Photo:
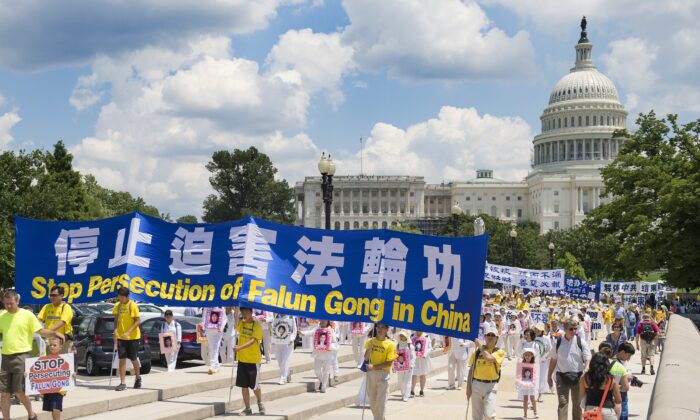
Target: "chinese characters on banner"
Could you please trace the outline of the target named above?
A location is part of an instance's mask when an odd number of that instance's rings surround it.
[[[565,294],[574,298],[592,300],[599,300],[600,294],[600,282],[590,284],[584,280],[576,277],[566,277],[563,291],[559,291],[558,294]]]
[[[491,264],[487,263],[485,270],[484,280],[494,282],[526,289],[555,292],[564,288],[564,279],[565,277],[563,269],[547,270],[535,270]]]
[[[664,283],[659,281],[660,282],[601,282],[601,291],[608,294],[613,293],[619,293],[624,295],[647,294],[654,294],[658,295],[675,292],[677,290],[668,286]]]
[[[210,307],[239,305],[309,318],[362,322],[385,322],[393,326],[470,339],[477,336],[488,235],[458,238],[426,236],[388,230],[364,230],[342,231],[314,229],[279,224],[253,218],[214,224],[177,224],[134,213],[103,220],[79,222],[50,222],[16,218],[16,285],[24,303],[48,303],[48,291],[55,284],[64,285],[69,303],[92,302],[114,297],[119,286],[128,287],[134,300],[170,306]]]

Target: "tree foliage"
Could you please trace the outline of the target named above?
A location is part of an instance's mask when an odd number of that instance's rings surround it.
[[[700,279],[697,274],[700,270],[700,119],[683,125],[678,123],[676,115],[668,115],[666,119],[659,119],[653,111],[648,114],[641,114],[637,120],[639,129],[631,134],[624,131],[616,132],[615,136],[624,136],[628,138],[614,162],[601,171],[607,191],[615,199],[592,212],[588,225],[595,231],[598,237],[611,235],[618,240],[619,252],[611,255],[617,270],[638,277],[653,270],[662,270],[666,281],[677,287],[698,287]]]
[[[203,203],[204,211],[203,220],[207,222],[217,222],[237,219],[250,215],[282,223],[290,223],[294,222],[293,190],[285,180],[274,179],[277,171],[268,156],[260,152],[254,146],[246,150],[237,149],[232,152],[224,151],[218,151],[213,154],[212,159],[206,166],[211,173],[210,183],[216,194],[209,195]]]

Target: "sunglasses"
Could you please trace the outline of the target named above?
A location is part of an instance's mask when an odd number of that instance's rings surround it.
[[[485,337],[490,337],[494,338],[497,336],[494,334],[486,334]]]
[[[567,331],[576,331],[576,328],[567,328]]]

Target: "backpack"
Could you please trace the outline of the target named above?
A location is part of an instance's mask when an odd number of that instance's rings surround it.
[[[578,334],[576,336],[577,344],[581,352],[582,358],[583,356],[583,348],[581,338]],[[560,337],[557,337],[556,349],[557,353],[559,349],[561,344],[562,339],[561,335]]]
[[[656,336],[656,334],[654,330],[653,325],[651,322],[645,322],[641,324],[641,335],[640,333],[641,338],[645,340],[647,343],[651,343]]]

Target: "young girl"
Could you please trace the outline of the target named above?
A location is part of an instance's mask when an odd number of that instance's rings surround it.
[[[397,356],[398,356],[394,363],[394,370],[397,374],[399,384],[401,389],[402,401],[408,401],[412,383],[413,369],[415,365],[415,350],[409,338],[408,332],[402,330],[398,332],[398,340],[396,348]],[[406,370],[396,370],[400,368],[397,360],[402,357],[405,359],[399,362],[401,362],[409,368]]]
[[[527,419],[528,409],[528,400],[532,405],[534,417],[532,418],[539,418],[537,411],[537,404],[536,397],[538,393],[538,380],[536,373],[535,375],[536,369],[523,369],[519,378],[516,379],[516,387],[518,390],[518,398],[523,400],[524,419]],[[535,356],[536,352],[533,348],[526,348],[523,352],[521,362],[523,364],[535,365],[538,363]],[[522,364],[518,364],[515,368],[521,368]]]
[[[414,389],[417,382],[420,382],[420,391],[419,396],[424,398],[424,390],[427,376],[431,370],[430,352],[432,351],[432,346],[431,339],[427,337],[420,331],[415,331],[412,341],[415,351],[416,358],[413,371],[412,378],[411,391],[410,396],[415,397]]]
[[[516,353],[518,349],[518,342],[520,338],[521,329],[521,325],[519,321],[516,313],[511,312],[510,317],[507,324],[507,330],[505,338],[505,344],[508,361],[513,357],[518,355]]]
[[[313,332],[314,342],[314,349],[311,354],[314,358],[314,367],[317,378],[320,380],[318,391],[322,393],[326,393],[326,388],[329,382],[331,371],[333,367],[333,361],[338,349],[337,336],[329,321],[324,320],[319,322],[319,327]]]
[[[272,325],[272,348],[279,366],[280,372],[280,376],[278,384],[282,385],[291,381],[291,371],[289,367],[289,361],[294,349],[294,343],[297,333],[296,322],[293,317],[285,314],[275,314]]]

